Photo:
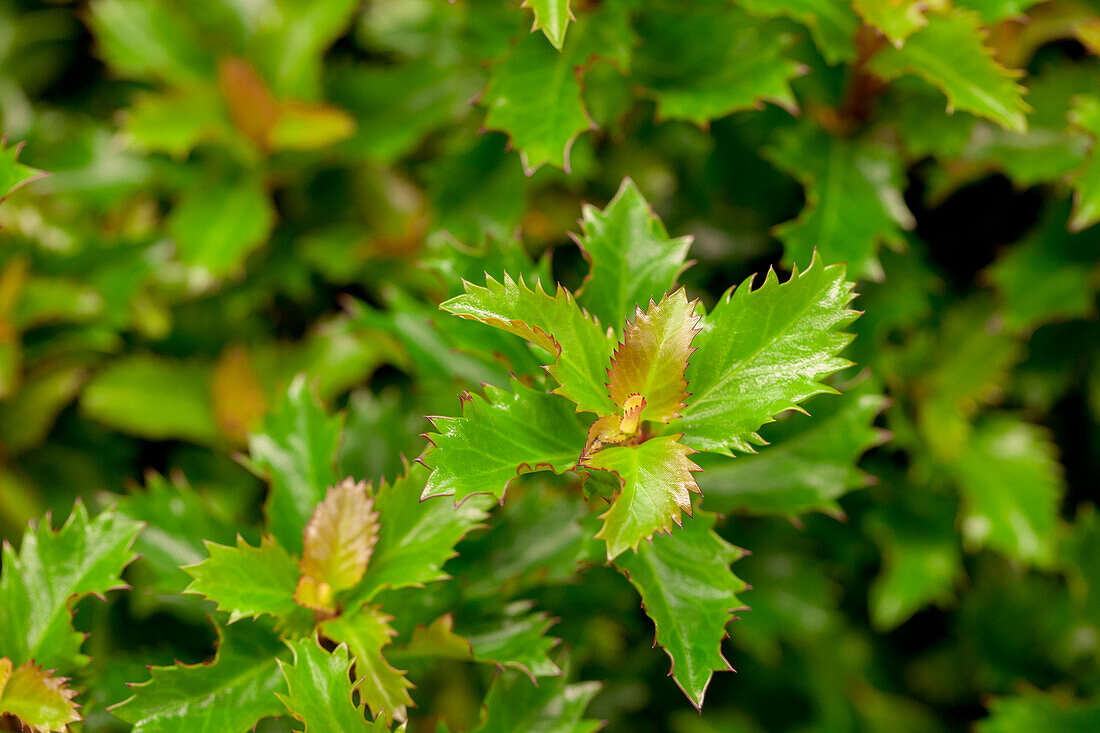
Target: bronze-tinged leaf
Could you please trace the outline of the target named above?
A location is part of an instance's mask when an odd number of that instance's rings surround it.
[[[270,134],[280,116],[279,104],[262,78],[248,61],[238,58],[227,58],[220,62],[218,70],[218,83],[233,122],[237,129],[261,149],[267,149]]]
[[[637,307],[634,322],[626,324],[623,341],[614,353],[608,373],[608,386],[612,399],[623,413],[624,427],[629,433],[637,429],[628,422],[630,408],[636,407],[639,396],[644,405],[639,420],[667,422],[678,416],[688,397],[685,373],[689,357],[693,350],[692,341],[699,330],[700,316],[694,315],[695,301],[688,302],[685,291],[681,288],[655,304],[652,300],[646,313]],[[626,403],[634,398],[630,406]]]
[[[14,716],[28,729],[36,733],[63,733],[69,724],[83,719],[77,711],[78,705],[71,700],[77,693],[66,686],[67,678],[55,677],[28,660],[12,672],[10,659],[0,659],[0,718],[6,715]]]
[[[366,483],[348,478],[329,490],[327,497],[316,508],[303,533],[303,555],[298,566],[302,574],[294,598],[299,604],[317,610],[332,611],[336,609],[335,596],[338,592],[352,587],[363,577],[379,532],[378,513],[373,510],[373,497]]]
[[[243,344],[227,347],[214,367],[211,379],[211,390],[215,417],[222,432],[237,444],[245,445],[248,435],[258,427],[267,409],[265,397],[249,351]]]

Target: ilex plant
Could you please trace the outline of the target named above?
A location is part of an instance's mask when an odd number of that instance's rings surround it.
[[[432,469],[424,496],[453,495],[457,503],[486,492],[502,502],[509,484],[520,474],[538,470],[579,473],[587,496],[598,495],[611,502],[596,537],[605,542],[607,559],[629,575],[656,624],[658,638],[673,659],[676,679],[698,706],[712,670],[728,667],[717,650],[741,585],[727,567],[739,554],[710,530],[715,516],[693,509],[692,494],[700,494],[692,453],[707,452],[730,457],[763,444],[758,428],[813,395],[833,390],[822,380],[851,363],[837,355],[853,337],[844,330],[859,314],[848,307],[854,295],[843,265],[826,266],[816,255],[804,271],[796,267],[782,284],[773,270],[755,290],[751,279],[724,293],[708,311],[675,285],[686,255],[686,240],[671,239],[629,179],[604,212],[586,207],[578,242],[591,266],[587,279],[577,294],[558,284],[553,295],[520,277],[487,278],[484,285],[465,282],[465,293],[442,304],[443,310],[519,336],[545,365],[549,380],[535,374],[513,378],[507,388],[487,385],[484,396],[464,395],[462,416],[433,418],[437,432],[429,436],[435,447],[422,460]],[[695,638],[683,646],[683,614],[697,603],[713,612],[691,620]],[[709,598],[688,600],[692,588],[709,585],[716,590]]]
[[[469,532],[482,526],[487,501],[475,499],[456,509],[450,501],[420,499],[428,471],[416,463],[395,481],[373,485],[350,477],[335,480],[335,451],[343,436],[342,416],[329,416],[300,378],[260,433],[252,437],[251,461],[272,480],[267,508],[289,506],[303,509],[280,509],[283,523],[269,521],[257,545],[239,536],[233,547],[206,541],[207,559],[183,569],[193,578],[185,593],[203,596],[216,606],[215,620],[220,640],[217,656],[210,663],[153,668],[151,680],[134,687],[132,697],[111,710],[138,731],[174,730],[178,719],[214,730],[248,731],[263,717],[289,715],[304,723],[307,731],[387,730],[404,722],[414,701],[411,682],[385,658],[392,650],[404,659],[457,659],[519,670],[530,676],[561,676],[561,671],[546,655],[555,642],[542,636],[550,622],[525,606],[499,611],[501,627],[465,637],[446,613],[397,646],[392,621],[407,608],[407,599],[394,591],[419,588],[449,577],[440,569],[455,553],[455,545]]]
[[[59,673],[72,673],[86,666],[90,660],[82,651],[85,635],[74,630],[72,623],[72,605],[81,598],[127,587],[120,579],[121,572],[136,557],[130,549],[142,525],[114,512],[104,512],[91,520],[83,503],[76,503],[67,522],[55,532],[50,526],[49,516],[40,526],[27,529],[18,553],[6,542],[3,548],[3,570],[0,576],[0,727],[8,720],[37,733],[68,731],[68,724],[83,720],[74,699],[77,693]]]

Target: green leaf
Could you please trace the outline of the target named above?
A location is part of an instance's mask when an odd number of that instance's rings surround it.
[[[467,641],[473,660],[523,672],[537,685],[536,679],[561,675],[561,669],[550,659],[549,652],[561,641],[545,634],[556,622],[547,613],[531,612],[533,601],[517,601],[504,606],[501,618],[493,618],[485,622],[462,628],[458,631]]]
[[[534,13],[534,23],[531,31],[541,30],[559,52],[562,49],[569,21],[574,18],[569,6],[571,0],[524,0],[521,7],[528,8]]]
[[[761,287],[751,291],[751,278],[735,289],[728,290],[702,324],[704,329],[695,339],[696,350],[686,372],[691,398],[670,428],[684,433],[682,443],[697,449],[731,455],[730,448],[752,453],[750,442],[760,442],[756,431],[776,414],[793,408],[811,395],[833,391],[819,380],[850,363],[836,356],[853,337],[841,330],[859,315],[848,307],[854,285],[846,280],[844,265],[825,266],[817,257],[803,273],[793,267],[790,279],[781,285],[774,271],[770,271]]]
[[[561,386],[553,391],[577,403],[577,410],[608,414],[615,410],[607,391],[605,382],[614,343],[600,326],[599,322],[580,308],[569,291],[559,285],[553,298],[544,292],[540,283],[536,282],[534,289],[529,288],[521,277],[518,283],[506,274],[502,283],[488,276],[485,288],[464,282],[466,293],[441,304],[441,308],[455,315],[484,323],[527,339],[556,359],[548,370]]]
[[[672,676],[695,706],[700,709],[713,672],[732,669],[721,653],[721,647],[732,612],[744,607],[736,595],[747,587],[729,570],[729,565],[743,555],[743,551],[726,542],[714,532],[715,515],[696,511],[696,517],[684,522],[683,529],[666,536],[658,535],[649,543],[643,543],[636,553],[626,553],[615,559],[615,566],[623,572],[641,595],[644,609],[656,626],[656,642],[664,648],[672,661]]]
[[[741,0],[740,5],[751,14],[766,17],[786,16],[807,27],[816,45],[826,62],[833,65],[848,61],[853,61],[856,57],[855,39],[860,22],[859,17],[845,3],[838,3],[833,0]]]
[[[47,521],[26,530],[19,553],[8,543],[4,542],[0,580],[0,655],[19,665],[31,659],[42,668],[69,670],[86,664],[87,658],[79,652],[85,636],[72,629],[71,610],[76,601],[90,594],[102,594],[125,586],[118,575],[136,557],[130,549],[141,527],[129,518],[107,511],[90,520],[84,504],[77,501],[68,520],[59,530],[54,531]]]
[[[889,81],[907,73],[915,73],[940,88],[948,98],[948,109],[966,111],[992,120],[1011,130],[1024,131],[1027,127],[1026,112],[1030,109],[1023,99],[1023,89],[1016,80],[1020,73],[1007,70],[994,59],[990,48],[985,45],[985,31],[977,14],[963,10],[956,10],[948,14],[930,16],[924,28],[910,36],[901,48],[889,47],[873,57],[868,65],[871,71]]]
[[[298,562],[272,537],[264,537],[258,547],[252,547],[238,535],[236,547],[223,546],[209,541],[205,542],[209,557],[200,563],[183,568],[194,579],[184,592],[200,594],[215,602],[219,610],[230,612],[230,623],[239,619],[267,614],[280,618],[293,614],[299,608],[295,602],[295,591],[299,578]]]
[[[38,445],[45,440],[58,415],[73,399],[83,385],[87,375],[83,367],[59,364],[49,366],[32,374],[25,375],[18,391],[7,400],[0,403],[0,443],[7,455],[13,455]]]
[[[692,240],[688,237],[670,239],[665,228],[631,178],[624,178],[619,190],[605,209],[601,211],[586,203],[582,208],[582,233],[576,240],[589,264],[589,271],[576,298],[580,305],[618,331],[639,305],[643,307],[652,299],[657,299],[674,288],[678,276],[686,268],[685,259]]]
[[[926,500],[908,505],[882,507],[867,516],[866,527],[882,553],[882,570],[870,588],[869,605],[872,626],[882,632],[893,630],[931,602],[943,608],[955,598],[954,588],[964,573],[962,556],[954,525],[954,508],[951,502]]]
[[[134,726],[133,733],[245,733],[252,730],[260,719],[281,714],[285,710],[274,694],[286,687],[278,668],[279,656],[285,656],[286,648],[270,630],[253,621],[242,621],[225,628],[218,627],[220,641],[215,659],[203,664],[150,668],[151,679],[132,688],[133,696],[110,710],[121,720]]]
[[[1100,97],[1093,95],[1080,95],[1070,113],[1070,121],[1090,135],[1093,141],[1088,158],[1071,176],[1070,183],[1074,191],[1074,210],[1068,226],[1073,231],[1081,231],[1092,226],[1100,221]]]
[[[380,516],[379,539],[373,550],[371,561],[363,578],[350,595],[353,601],[370,601],[382,589],[418,586],[448,577],[441,569],[445,562],[455,555],[454,547],[467,533],[481,526],[487,516],[486,509],[493,501],[488,497],[474,496],[458,505],[445,499],[420,499],[428,479],[428,468],[414,463],[403,476],[391,483],[382,482],[375,496],[375,508]]]
[[[1075,699],[1058,692],[1045,692],[1028,687],[1016,695],[994,697],[989,702],[990,716],[977,723],[977,733],[1032,733],[1037,730],[1046,733],[1079,733],[1100,728],[1100,701]]]
[[[886,404],[886,398],[866,388],[849,391],[839,398],[817,399],[823,411],[814,410],[812,420],[794,414],[774,424],[775,429],[763,434],[773,445],[763,448],[760,453],[741,456],[732,462],[725,459],[711,467],[705,463],[698,479],[707,509],[721,513],[744,511],[754,514],[774,514],[791,517],[813,511],[843,515],[837,499],[849,491],[866,485],[870,479],[857,466],[860,456],[870,448],[884,442],[886,435],[871,425]]]
[[[213,77],[213,63],[203,50],[207,47],[201,40],[189,18],[170,4],[143,0],[96,0],[91,4],[90,23],[96,42],[98,56],[112,68],[126,77],[141,80],[160,80],[186,86],[205,81]]]
[[[77,691],[67,688],[65,679],[54,677],[30,661],[25,662],[13,671],[11,660],[0,657],[0,716],[12,715],[36,733],[64,732],[68,730],[68,724],[82,720],[77,710],[78,704],[71,702]]]
[[[601,517],[605,522],[595,537],[606,540],[609,561],[628,549],[636,549],[643,539],[648,539],[658,532],[671,532],[674,524],[681,525],[681,511],[691,512],[691,492],[700,492],[692,473],[701,469],[686,457],[694,451],[678,442],[678,435],[653,437],[641,444],[606,447],[587,457],[584,465],[589,468],[610,471],[618,477],[622,489],[613,500],[610,509]]]
[[[298,375],[291,384],[285,396],[271,413],[266,416],[263,429],[249,438],[249,449],[253,463],[270,473],[271,488],[265,507],[268,529],[277,542],[292,553],[300,553],[303,547],[302,532],[316,505],[324,499],[328,487],[336,484],[335,464],[343,423],[343,416],[330,417],[307,383],[305,375]]]
[[[267,241],[275,222],[275,211],[268,194],[260,180],[252,178],[242,178],[234,182],[219,181],[189,189],[173,209],[167,223],[169,232],[176,244],[180,260],[186,264],[201,267],[212,277],[222,277],[241,268],[247,255]]]
[[[457,65],[424,60],[411,60],[407,63],[382,65],[352,64],[326,69],[326,83],[331,101],[354,115],[357,122],[355,133],[341,147],[383,164],[390,164],[413,152],[424,137],[432,131],[464,115],[481,82],[479,76]]]
[[[539,680],[537,687],[519,673],[506,672],[497,676],[485,699],[481,721],[472,733],[511,733],[515,731],[524,731],[552,733],[596,733],[603,725],[602,721],[584,718],[584,713],[592,699],[601,690],[598,682],[568,683],[567,675]]]
[[[688,302],[683,288],[655,303],[651,300],[645,313],[638,307],[633,321],[626,324],[623,340],[614,353],[608,373],[608,387],[611,397],[625,414],[630,398],[639,396],[644,400],[637,419],[666,423],[678,416],[688,397],[684,375],[692,351],[691,344],[699,330],[700,317],[693,314],[698,301]]]
[[[591,534],[581,522],[587,513],[583,503],[570,500],[540,483],[530,482],[509,493],[508,501],[496,514],[500,522],[482,538],[468,541],[465,556],[473,565],[463,567],[462,576],[467,579],[463,589],[466,598],[513,597],[532,588],[568,583],[575,579],[580,563],[588,559]]]
[[[999,551],[1014,559],[1045,567],[1054,562],[1054,542],[1059,523],[1059,509],[1065,488],[1056,448],[1045,430],[1003,413],[976,425],[967,449],[960,453],[950,470],[957,478],[962,499],[961,524],[965,545],[975,549],[985,547]]]
[[[150,152],[163,152],[180,159],[201,143],[223,139],[232,134],[223,106],[213,87],[196,85],[176,89],[163,93],[141,93],[135,96],[134,104],[129,108],[124,128],[139,149]]]
[[[918,403],[917,426],[929,451],[934,458],[951,461],[967,449],[972,419],[982,404],[995,400],[1009,380],[1012,366],[1021,358],[1021,346],[1006,330],[985,299],[973,298],[955,305],[941,316],[941,325],[937,331],[926,331],[911,340],[910,348],[915,352],[914,363],[902,369],[913,393],[920,396]]]
[[[928,23],[925,13],[928,8],[936,4],[919,0],[853,0],[853,7],[863,18],[865,22],[877,28],[891,40],[895,46],[901,47],[908,37]]]
[[[502,501],[509,484],[520,474],[541,470],[550,470],[560,474],[573,468],[577,463],[584,445],[586,432],[568,401],[551,393],[533,389],[513,380],[511,393],[490,385],[485,385],[485,397],[467,395],[462,398],[462,417],[432,417],[437,432],[428,436],[436,447],[422,458],[432,472],[424,492],[425,497],[453,495],[458,503],[473,494],[488,493]]]
[[[20,163],[17,159],[23,147],[22,143],[11,146],[6,145],[4,141],[0,141],[0,201],[4,201],[14,190],[48,174]]]
[[[955,0],[956,5],[973,9],[979,13],[985,23],[990,24],[997,23],[1008,18],[1023,16],[1030,7],[1037,4],[1043,0]]]
[[[578,134],[594,127],[582,100],[582,90],[574,69],[575,64],[572,53],[560,53],[535,36],[521,37],[506,59],[492,67],[490,81],[482,100],[487,109],[485,125],[488,129],[505,131],[510,137],[513,147],[519,151],[524,170],[529,176],[546,163],[570,172],[569,151]]]
[[[134,546],[140,557],[139,562],[151,565],[157,573],[153,583],[154,589],[167,594],[178,594],[184,590],[192,578],[181,566],[199,563],[209,557],[203,539],[221,543],[233,543],[236,533],[236,524],[220,514],[177,473],[168,478],[151,471],[146,473],[144,489],[136,488],[119,499],[117,512],[146,525]]]
[[[453,613],[443,614],[427,626],[421,625],[414,628],[408,644],[394,651],[393,656],[398,659],[450,659],[482,663],[521,672],[529,677],[532,684],[538,684],[538,679],[561,675],[561,669],[550,659],[549,652],[561,641],[545,634],[555,622],[546,613],[531,612],[533,601],[516,601],[504,607],[500,616],[494,615],[465,626],[456,632]]]
[[[1065,207],[1054,207],[1051,215],[1044,218],[1036,232],[1013,246],[986,271],[1000,296],[1001,310],[1008,328],[1030,330],[1047,323],[1084,317],[1093,311],[1097,283],[1096,264],[1100,251],[1100,245],[1095,237],[1088,234],[1067,232]]]
[[[407,707],[414,704],[408,690],[414,686],[405,678],[404,673],[392,667],[381,651],[398,634],[388,623],[394,619],[384,614],[377,606],[362,604],[335,618],[321,623],[321,630],[328,638],[340,644],[346,644],[354,660],[354,672],[357,689],[375,718],[381,717],[389,725],[395,720],[402,721],[407,718]]]
[[[896,152],[875,141],[835,137],[812,123],[805,123],[781,132],[775,144],[766,149],[764,154],[780,168],[797,179],[806,188],[806,206],[799,217],[776,228],[776,236],[784,242],[784,265],[789,266],[812,259],[816,249],[827,262],[845,262],[854,277],[882,280],[882,270],[876,254],[882,242],[898,249],[905,243],[903,231],[914,228],[915,222],[903,199],[904,173]]]
[[[181,360],[149,354],[133,354],[111,362],[89,380],[80,398],[81,411],[87,416],[121,431],[154,440],[179,439],[208,444],[217,444],[223,439],[214,414],[210,390],[211,368],[208,363]]]
[[[294,658],[290,665],[280,660],[278,664],[287,682],[287,693],[278,695],[291,714],[305,725],[305,733],[320,733],[386,730],[368,723],[361,707],[357,707],[353,700],[354,687],[349,676],[351,660],[347,646],[342,644],[330,654],[319,646],[314,638],[306,638],[288,643]]]
[[[739,110],[752,109],[767,101],[792,110],[797,107],[789,82],[803,71],[799,64],[784,55],[791,40],[767,27],[767,23],[723,4],[661,2],[646,7],[636,26],[643,42],[635,58],[635,76],[657,100],[658,117],[665,119],[682,119],[701,125]]]

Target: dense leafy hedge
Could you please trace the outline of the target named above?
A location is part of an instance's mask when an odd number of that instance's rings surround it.
[[[798,731],[1100,731],[1100,523],[1095,510],[1100,472],[1100,158],[1100,6],[1093,0],[478,0],[94,0],[77,3],[0,0],[0,270],[0,534],[0,729],[233,733],[260,730],[547,730]]]

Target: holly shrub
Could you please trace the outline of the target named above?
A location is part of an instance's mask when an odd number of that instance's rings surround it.
[[[1087,0],[0,0],[0,537],[0,730],[171,733],[410,731],[536,731],[1085,733],[1100,730],[1100,342],[1100,2]]]

